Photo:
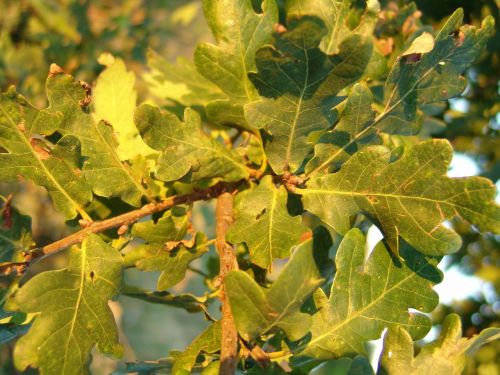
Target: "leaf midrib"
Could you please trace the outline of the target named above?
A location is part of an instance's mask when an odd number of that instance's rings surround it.
[[[409,275],[395,284],[389,289],[387,289],[381,294],[367,305],[350,316],[330,330],[328,330],[328,333],[323,334],[310,341],[307,345],[309,346],[331,335],[342,327],[346,325],[356,318],[362,315],[366,311],[383,299],[390,293],[397,288],[402,284],[413,278],[422,269],[420,268]],[[328,308],[332,306],[330,300],[330,304],[326,307]],[[391,322],[394,323],[399,323],[397,322]]]
[[[336,152],[321,164],[317,167],[308,173],[307,172],[307,177],[309,177],[315,173],[322,170],[335,160],[335,158],[343,152],[350,146],[379,123],[399,105],[410,93],[414,91],[419,84],[432,72],[439,63],[439,62],[447,59],[454,53],[453,49],[451,52],[441,59],[435,64],[430,67],[410,88],[402,97],[389,107],[391,101],[396,91],[398,86],[396,84],[392,92],[386,106],[383,111],[374,119],[372,123],[359,133],[354,136],[347,144],[343,146]]]
[[[58,190],[62,193],[64,197],[70,201],[74,208],[83,218],[87,220],[91,220],[90,216],[86,213],[82,206],[75,201],[58,182],[53,175],[47,168],[38,155],[33,149],[29,141],[19,129],[13,118],[5,111],[4,107],[0,103],[0,109],[6,118],[10,121],[12,126],[18,134],[27,148],[29,149],[31,154],[44,173]]]

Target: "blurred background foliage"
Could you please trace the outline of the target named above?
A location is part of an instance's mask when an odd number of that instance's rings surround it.
[[[191,60],[196,43],[212,39],[203,17],[201,0],[0,0],[0,86],[2,91],[12,84],[38,107],[46,106],[45,81],[50,64],[54,62],[78,79],[92,83],[103,68],[97,58],[105,51],[121,58],[136,75],[139,101],[150,100],[158,101],[162,88],[155,90],[151,78],[162,59],[172,63],[182,57]],[[465,171],[465,164],[456,164],[457,175],[474,173],[491,178],[500,188],[500,85],[500,0],[416,0],[419,11],[412,15],[414,21],[437,25],[458,7],[464,7],[465,22],[478,25],[487,14],[494,15],[496,22],[496,32],[483,56],[466,74],[470,84],[460,98],[450,100],[445,109],[429,130],[431,136],[450,139],[456,151],[473,167]],[[436,327],[429,335],[429,339],[436,337],[443,318],[449,311],[461,315],[465,334],[470,336],[489,326],[500,326],[500,238],[491,235],[481,236],[471,227],[457,220],[451,224],[463,235],[463,245],[459,252],[444,260],[446,270],[457,269],[463,274],[483,281],[480,288],[470,295],[464,295],[440,306],[433,314]],[[206,324],[203,314],[190,314],[181,309],[149,304],[122,297],[111,306],[120,323],[125,351],[125,361],[154,360],[166,356],[171,349],[183,349]],[[14,205],[33,218],[33,238],[37,244],[46,244],[61,237],[68,231],[63,218],[53,211],[44,191],[30,185],[2,184],[0,194],[5,196],[15,191]],[[498,342],[485,346],[468,365],[466,374],[500,374],[500,346]],[[388,40],[391,36],[390,19],[410,2],[401,1],[381,1],[386,27],[378,29],[378,37]],[[213,234],[213,223],[209,222],[213,208],[210,204],[202,204],[193,219],[195,226],[209,234]],[[127,283],[153,290],[157,274],[127,271]],[[13,344],[0,345],[0,374],[15,374],[9,360]],[[92,364],[96,374],[108,374],[116,370],[116,363],[98,355]],[[177,286],[175,292],[201,293],[203,286],[188,275],[186,281]],[[59,267],[62,259],[55,257],[40,263],[39,268]],[[209,256],[200,267],[207,268],[211,261]],[[459,277],[453,287],[461,290]],[[361,9],[365,1],[355,0]],[[260,0],[253,0],[255,7],[259,6]],[[176,104],[160,101],[164,105]]]

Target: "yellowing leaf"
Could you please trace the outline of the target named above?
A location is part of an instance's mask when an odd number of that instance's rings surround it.
[[[408,375],[435,374],[441,374],[458,375],[462,374],[466,364],[467,357],[472,355],[483,345],[489,342],[500,339],[500,328],[487,328],[471,338],[462,337],[462,333],[460,317],[455,314],[450,314],[444,321],[440,337],[434,342],[424,345],[414,358],[414,345],[411,337],[403,327],[394,327],[388,330],[384,338],[384,349],[381,355],[381,367],[387,375],[398,375],[403,373]]]
[[[114,131],[111,125],[102,121],[96,122],[86,110],[85,105],[89,98],[80,83],[74,81],[71,76],[59,72],[48,77],[47,82],[47,90],[49,101],[54,104],[50,108],[63,114],[63,118],[59,131],[63,134],[69,134],[78,138],[82,146],[82,154],[87,157],[83,167],[83,174],[86,180],[92,187],[95,194],[106,197],[119,197],[126,202],[136,206],[140,205],[142,196],[152,200],[155,193],[155,186],[149,182],[149,172],[146,167],[145,163],[137,162],[141,168],[133,168],[133,162],[123,162],[119,157],[116,150],[118,145]]]
[[[148,65],[151,71],[143,76],[149,85],[148,89],[156,96],[162,99],[170,99],[180,103],[186,106],[204,106],[213,101],[226,98],[225,94],[213,83],[201,75],[196,69],[193,63],[183,58],[178,58],[175,64],[171,64],[162,58],[155,52],[149,50],[148,57]]]
[[[18,369],[23,370],[29,366],[39,368],[41,373],[46,375],[57,374],[64,375],[89,374],[90,352],[95,345],[103,353],[117,357],[121,356],[122,350],[118,342],[118,333],[112,313],[108,306],[108,301],[120,291],[123,264],[121,255],[92,233],[83,243],[81,248],[71,248],[69,266],[61,270],[43,272],[30,280],[16,293],[15,300],[22,312],[29,313],[40,313],[27,334],[17,341],[14,353],[15,364]]]
[[[102,57],[100,61],[106,65],[106,69],[99,75],[93,91],[94,117],[96,121],[104,120],[112,125],[117,134],[117,144],[116,152],[121,160],[129,160],[138,155],[147,156],[155,153],[155,151],[148,147],[141,139],[133,121],[133,117],[136,106],[135,76],[133,72],[127,71],[125,65],[121,59],[115,59],[107,60]]]

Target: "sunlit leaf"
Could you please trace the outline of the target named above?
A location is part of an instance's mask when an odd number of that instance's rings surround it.
[[[299,191],[302,195],[305,209],[316,215],[326,224],[339,233],[346,233],[350,227],[349,218],[361,212],[369,216],[382,230],[386,241],[393,252],[397,254],[400,237],[425,254],[436,255],[448,254],[457,250],[461,242],[459,235],[443,225],[443,221],[459,215],[474,225],[481,231],[500,233],[500,207],[494,203],[495,187],[490,180],[480,177],[450,178],[446,175],[452,156],[451,144],[443,140],[431,140],[419,144],[407,150],[399,160],[391,163],[391,152],[384,147],[375,146],[359,151],[336,173],[310,179],[307,183],[307,188]]]
[[[251,0],[205,0],[204,5],[205,16],[217,43],[216,45],[205,43],[198,45],[195,54],[195,63],[198,70],[204,77],[217,85],[229,98],[215,101],[208,104],[207,110],[209,117],[216,122],[237,125],[245,128],[248,127],[243,116],[243,105],[250,101],[258,99],[258,93],[248,78],[248,73],[255,69],[255,54],[257,50],[271,40],[272,27],[278,22],[278,9],[274,0],[264,0],[262,4],[263,13],[259,14],[254,12]]]
[[[212,353],[216,351],[220,348],[221,326],[221,322],[219,321],[212,324],[193,340],[189,346],[180,354],[176,356],[172,370],[172,375],[182,375],[186,373],[190,373],[196,362],[198,355],[203,352],[208,353]]]
[[[460,317],[454,313],[445,318],[440,336],[437,340],[422,347],[415,357],[413,339],[403,327],[394,327],[388,330],[384,338],[384,349],[381,355],[381,374],[397,375],[404,373],[409,375],[426,374],[443,374],[458,375],[462,374],[466,364],[466,359],[471,356],[482,346],[489,342],[500,339],[500,328],[487,328],[471,338],[462,337],[462,333]]]
[[[49,111],[55,106],[55,100],[50,100],[50,109],[38,110],[32,106],[11,87],[8,92],[0,94],[0,145],[6,152],[0,151],[0,181],[15,181],[21,177],[31,180],[36,184],[45,187],[49,193],[56,209],[64,214],[67,219],[73,219],[79,212],[84,218],[88,218],[83,206],[92,200],[92,193],[89,186],[84,179],[80,167],[80,143],[75,137],[69,136],[61,138],[55,146],[44,137],[50,135],[57,130],[62,119],[61,114]]]
[[[187,106],[204,106],[213,101],[220,99],[225,99],[225,94],[213,83],[200,74],[192,62],[182,58],[177,59],[176,63],[172,64],[160,57],[157,53],[150,51],[148,54],[148,65],[151,71],[144,76],[149,84],[148,89],[159,98],[173,100]]]
[[[235,222],[227,234],[227,238],[230,242],[237,243],[245,242],[249,249],[251,261],[263,268],[268,268],[274,258],[283,258],[289,256],[291,247],[297,244],[301,236],[307,229],[302,224],[301,216],[293,216],[288,213],[287,206],[288,194],[283,186],[278,188],[274,186],[271,176],[266,176],[258,186],[247,192],[241,197],[236,207]]]
[[[428,259],[409,247],[401,248],[401,260],[394,259],[381,242],[377,245],[365,262],[365,254],[366,238],[359,229],[352,229],[345,236],[337,252],[335,263],[337,271],[328,299],[320,289],[315,294],[315,302],[319,311],[312,318],[312,338],[305,349],[304,354],[319,358],[336,357],[351,353],[364,353],[363,343],[379,338],[384,328],[405,327],[414,339],[419,339],[426,335],[431,326],[431,319],[420,312],[431,312],[439,302],[437,293],[432,290],[433,285],[440,282],[442,277],[434,259]],[[408,312],[409,308],[415,309],[415,312]]]
[[[128,163],[121,161],[117,153],[117,140],[112,126],[102,121],[96,122],[85,108],[89,98],[81,84],[76,82],[71,76],[58,72],[48,76],[47,83],[47,90],[52,109],[63,114],[63,118],[59,130],[62,134],[70,134],[78,138],[82,146],[82,155],[87,157],[83,167],[83,175],[96,194],[105,197],[119,197],[126,202],[132,205],[140,205],[142,196],[152,199],[154,189],[152,185],[144,186],[149,178],[147,170],[136,170]]]
[[[108,301],[119,292],[122,275],[122,256],[95,235],[89,235],[80,248],[71,248],[69,267],[61,270],[43,272],[29,280],[16,294],[15,299],[21,311],[28,313],[40,313],[28,333],[17,341],[14,354],[17,369],[23,370],[29,366],[39,368],[42,374],[89,374],[90,352],[95,345],[103,353],[117,357],[121,356],[122,350],[118,342],[118,333],[112,313],[108,306]]]
[[[236,151],[227,149],[221,144],[203,132],[199,115],[193,110],[188,108],[184,113],[184,122],[182,122],[173,114],[147,104],[143,104],[137,110],[135,114],[136,125],[146,143],[153,148],[162,152],[157,164],[156,175],[160,180],[171,181],[181,179],[194,182],[199,180],[220,177],[227,181],[236,181],[248,177],[248,172],[243,163],[243,159]]]
[[[126,70],[125,65],[121,59],[116,59],[109,55],[102,55],[99,61],[105,65],[107,69],[100,73],[93,91],[94,116],[97,121],[103,120],[112,125],[117,135],[117,145],[116,152],[121,160],[129,160],[138,155],[146,156],[156,153],[144,143],[137,130],[133,121],[133,117],[136,105],[135,76],[132,72]]]

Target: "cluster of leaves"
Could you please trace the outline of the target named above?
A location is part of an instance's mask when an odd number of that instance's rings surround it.
[[[453,149],[447,140],[430,138],[447,99],[460,95],[467,85],[463,73],[481,54],[494,30],[493,17],[484,18],[480,27],[462,25],[463,11],[457,9],[437,31],[420,23],[414,3],[398,9],[369,0],[361,8],[350,1],[290,0],[279,6],[274,0],[254,4],[249,0],[205,0],[204,11],[216,43],[201,43],[196,49],[193,63],[183,60],[173,65],[151,54],[149,79],[155,95],[176,103],[175,112],[148,103],[136,107],[135,77],[120,59],[103,54],[98,61],[105,66],[90,94],[89,84],[75,80],[55,64],[51,66],[46,85],[48,107],[40,110],[11,88],[0,96],[0,181],[28,180],[47,189],[55,208],[69,220],[91,228],[94,220],[113,218],[118,201],[121,211],[158,205],[174,196],[187,196],[202,189],[221,186],[235,189],[234,222],[225,239],[238,247],[239,270],[231,271],[222,281],[241,340],[241,372],[251,374],[292,371],[297,374],[326,371],[373,373],[364,350],[365,342],[379,338],[387,328],[379,372],[393,374],[428,371],[460,373],[468,356],[483,344],[500,337],[500,330],[489,327],[470,340],[463,339],[457,316],[448,316],[440,338],[413,356],[413,341],[424,338],[433,324],[428,316],[440,302],[433,287],[443,279],[437,265],[441,257],[460,250],[462,237],[446,223],[460,219],[482,232],[500,233],[500,207],[494,203],[495,186],[485,177],[448,178]],[[15,345],[14,360],[19,371],[34,366],[43,374],[87,373],[93,347],[114,357],[121,356],[118,333],[107,301],[121,293],[147,300],[204,312],[219,290],[212,274],[204,275],[208,290],[205,296],[171,295],[167,290],[181,281],[192,261],[203,256],[213,242],[194,230],[191,223],[192,204],[188,198],[158,216],[136,223],[123,222],[117,233],[86,234],[81,245],[70,247],[67,268],[43,272],[27,280],[11,275],[2,296],[1,337],[9,340],[30,329]],[[130,365],[127,370],[147,373],[169,368],[175,375],[201,369],[206,374],[217,372],[222,324],[214,321],[183,353],[173,352],[168,360]],[[31,246],[30,220],[16,212],[7,199],[3,206],[0,227],[0,261],[15,264]],[[121,290],[123,270],[132,267],[146,271],[161,271],[155,291]],[[385,239],[374,246],[366,240],[366,229],[373,225],[381,231]],[[270,365],[250,355],[257,346],[276,362]],[[290,258],[273,282],[275,259]]]
[[[0,26],[0,87],[5,88],[12,84],[16,85],[20,91],[28,95],[36,103],[42,105],[45,101],[43,82],[46,76],[47,64],[55,61],[66,70],[91,82],[102,69],[97,62],[97,57],[103,52],[108,51],[129,61],[144,63],[149,47],[164,53],[183,49],[183,43],[193,44],[203,28],[197,25],[203,21],[197,14],[200,4],[194,1],[171,0],[167,2],[160,0],[64,0],[6,0],[1,3]],[[190,23],[193,41],[185,38],[182,42],[177,38],[179,30]]]

